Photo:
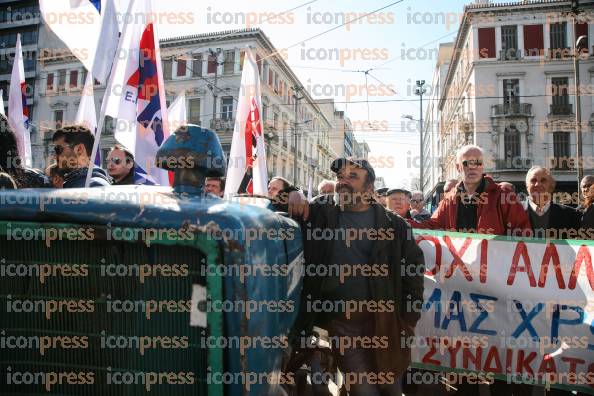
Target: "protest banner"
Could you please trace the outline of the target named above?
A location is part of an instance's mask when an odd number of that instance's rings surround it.
[[[495,379],[516,383],[533,383],[545,386],[594,394],[594,268],[592,262],[594,241],[551,240],[419,230],[415,230],[415,237],[425,256],[424,304],[418,307],[408,301],[406,308],[423,312],[416,329],[416,336],[407,340],[412,349],[414,367],[451,373],[482,373],[482,382],[491,382]]]

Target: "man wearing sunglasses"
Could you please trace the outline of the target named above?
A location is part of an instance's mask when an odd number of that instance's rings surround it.
[[[131,152],[124,148],[116,144],[110,151],[107,158],[107,170],[109,174],[114,180],[114,185],[131,185],[135,184],[134,158]]]
[[[483,151],[480,147],[473,145],[468,145],[459,149],[456,158],[456,168],[462,177],[462,181],[456,186],[456,194],[447,194],[431,218],[421,222],[409,221],[414,228],[432,229],[500,235],[516,235],[531,229],[529,218],[521,203],[513,192],[506,192],[488,176],[484,175]]]
[[[64,181],[63,188],[84,188],[87,174],[88,167],[92,165],[90,159],[94,142],[94,137],[88,128],[81,126],[65,126],[55,132],[52,138],[57,165],[64,173]],[[103,169],[94,166],[90,183],[90,187],[108,186],[112,184],[112,180]]]
[[[418,221],[422,221],[427,219],[431,217],[431,213],[428,212],[424,207],[425,200],[424,199],[424,195],[422,191],[413,191],[412,194],[410,206],[411,208],[410,213],[413,218]]]

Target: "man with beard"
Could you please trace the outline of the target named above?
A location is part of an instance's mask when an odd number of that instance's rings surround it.
[[[328,330],[329,337],[342,338],[370,337],[386,343],[367,348],[357,345],[335,354],[339,368],[357,380],[350,384],[349,395],[357,396],[399,395],[400,391],[399,378],[410,364],[410,348],[401,343],[402,335],[412,336],[421,313],[408,309],[407,301],[421,305],[423,300],[423,253],[415,242],[411,229],[402,218],[388,211],[374,200],[375,172],[366,159],[341,158],[332,162],[331,169],[336,175],[336,203],[333,196],[321,196],[309,204],[293,193],[289,198],[289,214],[302,221],[305,261],[308,268],[305,276],[299,315],[292,333],[294,337],[307,337],[315,326]],[[332,307],[331,311],[315,309],[319,306]],[[341,268],[340,272],[325,271],[332,268]],[[353,309],[347,310],[347,301]],[[369,271],[356,271],[365,267]],[[340,274],[351,274],[345,277]]]
[[[81,126],[66,126],[56,131],[52,138],[57,163],[59,168],[65,172],[63,188],[84,188],[87,175],[88,167],[93,165],[90,159],[94,142],[94,137],[88,128]],[[103,169],[94,166],[90,183],[90,187],[108,186],[112,184],[112,180]]]

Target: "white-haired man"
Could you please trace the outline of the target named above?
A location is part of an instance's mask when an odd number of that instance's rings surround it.
[[[524,203],[524,207],[528,214],[534,235],[533,236],[537,238],[570,239],[576,238],[580,224],[580,215],[576,210],[570,207],[552,202],[552,196],[555,189],[556,182],[549,170],[541,166],[533,166],[528,172],[526,176],[526,185],[528,193],[528,200]]]
[[[456,168],[463,178],[456,187],[456,194],[447,194],[441,202],[431,218],[421,222],[409,221],[414,228],[419,228],[501,235],[520,235],[526,232],[530,232],[531,226],[525,210],[513,192],[504,192],[498,184],[484,174],[483,150],[475,145],[467,145],[458,150],[456,158]],[[506,194],[505,199],[501,199],[502,192]]]
[[[410,208],[410,213],[412,218],[418,221],[422,221],[427,219],[431,217],[431,213],[425,209],[424,204],[425,204],[424,195],[422,191],[414,191],[411,193]]]
[[[318,186],[318,193],[321,194],[334,194],[335,192],[335,185],[336,183],[334,181],[325,179],[320,182]]]

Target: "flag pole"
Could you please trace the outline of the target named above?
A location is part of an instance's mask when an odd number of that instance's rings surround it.
[[[101,135],[105,124],[107,97],[113,88],[114,76],[113,70],[116,63],[114,57],[114,62],[112,62],[108,81],[102,102],[97,128],[94,141],[93,149],[91,154],[90,161],[85,182],[85,188],[89,188],[94,166],[94,160],[96,157],[100,142]],[[122,33],[120,37],[116,53],[116,58],[122,49],[123,39],[125,36],[124,32],[127,30],[129,25],[124,25]],[[131,0],[128,7],[127,15],[129,15],[135,0]]]

